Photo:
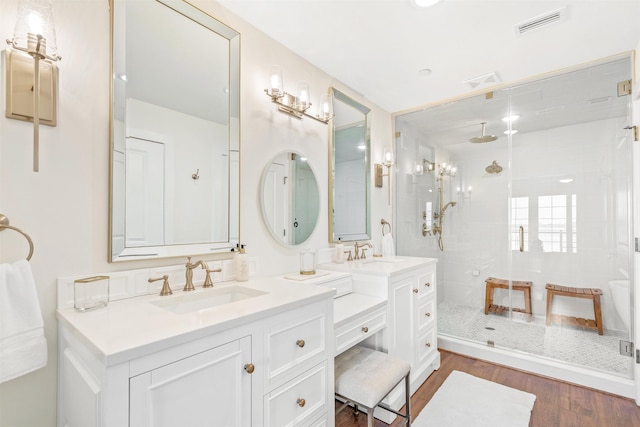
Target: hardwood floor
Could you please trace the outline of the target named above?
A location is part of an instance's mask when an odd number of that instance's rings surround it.
[[[511,387],[535,394],[537,396],[532,413],[530,427],[640,427],[640,409],[633,400],[562,382],[449,352],[441,350],[441,367],[431,375],[412,397],[412,418],[415,419],[450,373],[454,370],[461,371]],[[351,410],[346,409],[336,416],[336,427],[366,426],[366,413],[361,413],[356,421]],[[404,426],[405,419],[398,418],[390,425],[394,427]],[[388,425],[376,419],[375,426],[382,427]]]

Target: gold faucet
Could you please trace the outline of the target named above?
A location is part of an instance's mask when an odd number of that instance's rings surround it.
[[[199,266],[206,271],[208,268],[207,264],[202,260],[192,263],[190,255],[186,264],[185,265],[186,269],[185,273],[186,277],[186,282],[183,291],[191,291],[195,290],[193,283],[193,269]]]
[[[372,248],[372,247],[371,243],[367,242],[361,244],[356,241],[354,247],[355,245],[355,251],[354,249],[355,255],[355,260],[362,259],[366,259],[366,256],[364,247],[367,247]],[[359,248],[360,249],[362,249],[360,254]]]

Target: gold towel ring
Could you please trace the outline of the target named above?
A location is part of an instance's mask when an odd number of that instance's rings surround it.
[[[26,260],[30,260],[33,254],[34,250],[34,245],[32,240],[29,235],[24,232],[20,229],[16,227],[9,225],[9,218],[4,215],[0,214],[0,231],[3,231],[5,229],[10,229],[15,231],[19,233],[24,236],[27,240],[29,244],[30,250],[29,248],[29,253]]]
[[[391,232],[391,227],[390,223],[385,220],[386,219],[381,219],[382,230],[382,234],[384,237],[385,233],[385,226],[386,224],[389,228],[389,232]]]

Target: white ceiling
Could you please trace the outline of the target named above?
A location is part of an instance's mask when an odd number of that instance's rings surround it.
[[[511,82],[635,49],[640,39],[640,0],[443,0],[431,8],[421,9],[414,6],[410,0],[218,0],[219,3],[380,107],[392,113],[405,110],[468,93],[473,90],[465,80],[495,72],[501,82]],[[518,36],[515,29],[518,24],[561,8],[566,8],[563,20]],[[422,75],[418,71],[427,68],[431,70],[430,75]]]

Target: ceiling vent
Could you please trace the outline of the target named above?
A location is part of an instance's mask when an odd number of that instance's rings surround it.
[[[544,14],[528,20],[521,23],[516,26],[515,29],[518,36],[524,35],[530,32],[547,26],[552,24],[561,22],[565,20],[567,13],[567,8],[563,6],[563,8],[553,11]]]
[[[463,81],[463,83],[467,85],[472,89],[477,89],[482,87],[486,87],[495,85],[501,82],[500,78],[496,72],[490,73],[474,77]]]

